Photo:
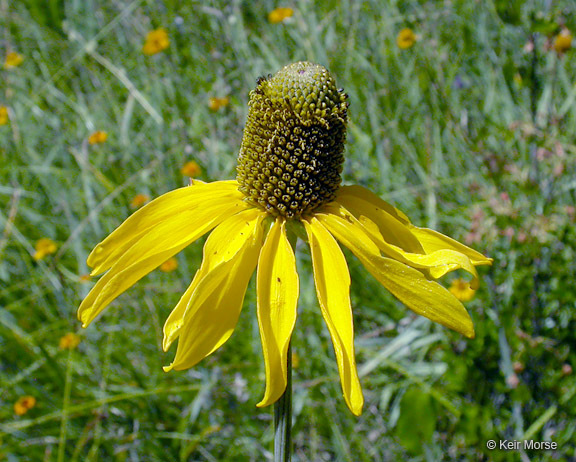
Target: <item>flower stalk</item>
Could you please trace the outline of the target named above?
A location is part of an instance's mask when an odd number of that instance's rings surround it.
[[[292,414],[292,362],[291,343],[288,348],[287,365],[287,385],[285,390],[281,397],[274,405],[274,426],[275,430],[274,443],[274,462],[289,462],[291,459],[291,436]]]

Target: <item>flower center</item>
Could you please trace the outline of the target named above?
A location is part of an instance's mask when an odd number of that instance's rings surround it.
[[[259,78],[256,89],[250,92],[249,110],[238,160],[237,175],[240,190],[251,202],[260,206],[274,216],[280,215],[289,218],[299,218],[325,203],[332,201],[341,182],[341,174],[344,160],[343,151],[346,138],[347,106],[347,95],[337,88],[334,79],[324,67],[307,62],[299,62],[284,67],[273,76]]]

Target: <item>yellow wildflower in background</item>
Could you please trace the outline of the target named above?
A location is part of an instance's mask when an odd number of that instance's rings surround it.
[[[5,58],[4,67],[7,69],[13,68],[18,66],[22,63],[24,58],[18,53],[13,51],[8,53],[7,54]]]
[[[435,280],[449,272],[461,268],[472,274],[472,286],[477,287],[479,282],[475,266],[491,264],[491,259],[448,237],[429,229],[416,227],[402,212],[361,186],[341,186],[348,103],[346,94],[340,89],[326,68],[306,62],[299,62],[283,68],[272,77],[258,79],[257,89],[250,93],[249,111],[239,155],[236,180],[198,183],[166,193],[136,212],[94,249],[87,259],[93,275],[105,272],[79,307],[78,316],[85,328],[117,297],[151,271],[211,230],[204,246],[203,260],[191,283],[165,323],[163,346],[165,352],[178,339],[174,362],[164,370],[182,370],[192,367],[219,348],[230,338],[237,324],[249,280],[256,270],[257,313],[265,365],[266,389],[258,407],[270,405],[279,399],[286,389],[289,344],[296,320],[299,283],[294,252],[289,236],[291,229],[300,229],[307,237],[312,256],[313,275],[321,311],[332,338],[345,402],[356,416],[362,412],[363,398],[355,362],[353,321],[349,290],[351,281],[346,260],[338,242],[348,248],[377,280],[411,310],[469,337],[474,337],[474,328],[469,315],[459,300]]]
[[[75,349],[79,344],[81,340],[81,337],[75,333],[69,332],[60,338],[59,343],[59,348],[62,349]]]
[[[412,29],[408,28],[403,28],[399,33],[397,37],[397,46],[401,49],[406,49],[411,47],[415,44],[416,40],[416,36]]]
[[[142,49],[142,52],[147,55],[153,55],[158,53],[168,48],[170,43],[167,31],[163,28],[159,28],[149,32],[146,37],[145,43]]]
[[[269,22],[275,24],[285,21],[288,18],[292,17],[294,12],[292,8],[286,7],[280,7],[273,10],[269,13],[268,18]]]
[[[92,279],[91,278],[90,274],[84,274],[79,276],[79,281],[83,283],[88,282]]]
[[[38,261],[44,258],[48,255],[55,253],[57,249],[57,245],[51,239],[47,238],[41,238],[36,242],[35,247],[35,252],[33,256],[34,260]]]
[[[462,279],[455,279],[452,283],[449,289],[452,294],[461,301],[464,302],[471,300],[474,296],[476,290],[472,289],[469,282]]]
[[[5,106],[0,106],[0,125],[4,125],[8,124],[9,118],[8,112],[8,108]]]
[[[130,204],[131,208],[138,208],[147,203],[150,199],[148,195],[142,194],[136,194],[133,198]]]
[[[178,263],[176,258],[172,257],[160,265],[159,269],[164,272],[171,272],[177,269],[178,267]]]
[[[218,111],[218,110],[227,106],[228,106],[229,102],[229,97],[225,96],[227,97],[213,97],[209,98],[209,106],[210,110],[214,111]]]
[[[563,28],[559,34],[554,38],[553,48],[558,54],[562,54],[566,52],[571,48],[572,40],[572,35],[568,29]]]
[[[17,401],[13,406],[15,414],[20,416],[25,414],[31,409],[35,407],[36,403],[36,397],[28,395],[26,396],[20,397]]]
[[[107,139],[108,137],[107,132],[98,130],[94,132],[89,136],[88,141],[91,145],[104,143]]]
[[[201,174],[202,171],[200,166],[199,166],[197,162],[193,161],[188,161],[182,166],[181,170],[181,174],[185,176],[187,176],[193,178]]]

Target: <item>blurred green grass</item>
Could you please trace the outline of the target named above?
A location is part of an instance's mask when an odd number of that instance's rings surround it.
[[[154,197],[187,183],[179,168],[191,159],[202,167],[202,181],[233,178],[250,91],[258,78],[298,59],[317,62],[329,68],[351,99],[345,182],[363,184],[404,210],[417,225],[430,226],[472,245],[495,259],[474,299],[468,304],[478,335],[470,341],[411,315],[376,283],[349,253],[357,353],[367,405],[361,418],[352,417],[343,402],[331,343],[320,316],[311,279],[310,257],[304,246],[298,255],[302,285],[293,349],[300,359],[295,375],[295,461],[447,460],[517,460],[518,453],[485,450],[486,439],[551,439],[559,444],[556,452],[528,452],[536,460],[575,457],[575,342],[576,310],[574,243],[576,97],[574,51],[560,57],[549,46],[562,25],[576,32],[573,2],[359,1],[294,2],[294,16],[282,24],[269,24],[266,14],[278,5],[270,1],[228,2],[30,0],[0,3],[0,52],[16,51],[25,57],[20,67],[1,70],[0,104],[9,108],[10,122],[0,129],[0,460],[269,460],[272,437],[270,410],[254,407],[265,390],[253,286],[249,289],[238,328],[227,344],[192,370],[165,374],[160,367],[169,363],[174,352],[161,353],[161,327],[201,261],[201,242],[180,253],[175,273],[154,272],[117,300],[93,326],[81,331],[74,312],[92,283],[83,281],[89,250],[133,211],[129,204],[137,193]],[[140,52],[148,31],[164,26],[172,42],[166,51],[150,57]],[[58,252],[37,262],[32,258],[35,242],[44,236],[57,242]],[[396,46],[396,35],[407,26],[419,36],[415,46],[403,51]],[[24,395],[34,395],[38,404],[22,417],[14,414],[13,404]],[[69,331],[83,338],[77,350],[61,350],[58,340]],[[91,146],[86,139],[95,129],[108,132],[107,142]],[[229,105],[215,112],[209,109],[209,97],[230,97]]]

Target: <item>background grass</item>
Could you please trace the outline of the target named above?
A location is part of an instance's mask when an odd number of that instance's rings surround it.
[[[303,244],[298,255],[302,289],[293,348],[299,359],[294,378],[295,461],[470,460],[565,460],[575,457],[576,421],[576,355],[575,170],[576,96],[574,51],[559,56],[550,46],[562,25],[576,32],[573,1],[300,1],[279,5],[271,1],[162,1],[0,0],[0,52],[18,51],[25,59],[17,68],[0,70],[0,104],[9,108],[10,122],[0,129],[0,460],[181,460],[185,461],[270,460],[272,436],[271,410],[255,408],[264,390],[264,373],[251,284],[237,331],[226,345],[190,371],[163,373],[174,352],[161,353],[161,325],[199,265],[202,245],[197,243],[178,255],[179,268],[173,273],[154,272],[113,303],[94,325],[82,331],[74,313],[92,284],[81,277],[89,272],[85,262],[90,249],[134,210],[129,205],[136,193],[154,197],[187,183],[179,168],[190,159],[200,164],[204,181],[233,178],[250,92],[257,78],[299,59],[327,65],[351,99],[345,182],[365,185],[405,211],[419,226],[429,226],[464,241],[495,259],[492,269],[483,269],[483,286],[467,305],[478,332],[473,341],[412,315],[381,288],[349,253],[358,363],[366,401],[364,415],[354,418],[343,403],[332,347],[315,299],[309,254]],[[486,440],[550,440],[558,444],[556,451],[487,451]],[[150,57],[140,53],[147,31],[164,26],[172,42],[166,51]],[[35,263],[32,257],[36,240],[49,236],[59,245],[57,253]],[[295,15],[282,24],[269,24],[266,13],[278,6],[292,6]],[[419,37],[413,48],[399,50],[395,38],[403,27],[411,27]],[[22,417],[15,414],[12,405],[23,395],[34,395],[38,404]],[[58,340],[69,331],[83,338],[77,350],[61,350]],[[109,133],[105,144],[89,145],[86,138],[97,129]],[[230,97],[229,106],[211,112],[209,97]]]

